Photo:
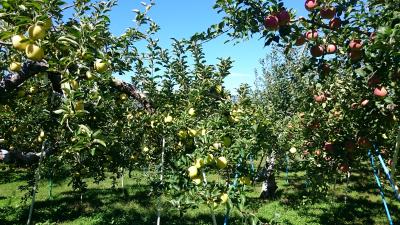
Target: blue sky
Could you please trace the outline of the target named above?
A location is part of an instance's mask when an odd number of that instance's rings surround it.
[[[161,46],[165,48],[169,47],[171,42],[171,38],[187,38],[196,32],[205,31],[211,24],[218,23],[221,17],[212,7],[216,0],[155,0],[156,5],[151,9],[149,15],[161,28],[157,36],[160,40]],[[263,58],[268,52],[268,48],[264,48],[264,43],[256,37],[251,40],[245,41],[238,44],[230,43],[224,44],[228,37],[223,36],[204,44],[204,50],[208,64],[215,64],[218,57],[231,57],[235,61],[231,70],[231,75],[226,78],[224,85],[228,89],[232,90],[238,87],[242,83],[254,84],[255,78],[254,70],[259,67],[259,59]],[[133,21],[135,14],[132,9],[142,7],[139,0],[119,0],[118,6],[114,8],[111,14],[111,26],[112,32],[116,35],[120,34],[128,27],[134,25]],[[297,9],[299,14],[304,15],[305,13],[303,0],[286,0],[285,5],[289,8]]]

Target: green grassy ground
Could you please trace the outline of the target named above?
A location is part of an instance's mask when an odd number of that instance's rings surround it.
[[[279,187],[276,200],[262,201],[257,198],[260,190],[260,184],[255,185],[248,197],[249,207],[265,224],[312,225],[323,224],[357,224],[361,225],[374,224],[388,224],[380,197],[370,171],[365,171],[365,173],[355,174],[351,177],[347,190],[345,183],[339,180],[335,187],[331,187],[327,197],[322,197],[312,204],[305,196],[303,172],[289,173],[289,184],[287,184],[282,172],[277,178]],[[67,181],[56,182],[52,190],[53,199],[49,199],[48,181],[41,181],[33,218],[36,224],[90,225],[99,224],[129,224],[142,225],[155,224],[156,218],[156,199],[149,197],[148,193],[149,187],[142,175],[135,173],[133,177],[125,179],[125,189],[111,189],[111,180],[98,184],[90,184],[88,191],[84,195],[81,203],[80,195],[72,191]],[[18,191],[18,186],[26,184],[22,172],[12,172],[2,171],[0,175],[0,225],[25,224],[28,214],[29,204],[21,204],[21,198],[24,192]],[[209,210],[205,205],[198,208],[191,210],[182,217],[175,211],[166,206],[162,212],[162,224],[174,225],[205,224],[212,224]],[[400,203],[394,199],[388,188],[386,192],[391,213],[396,224],[400,224]],[[216,211],[218,224],[223,224],[224,209],[221,207]],[[237,214],[233,213],[230,224],[243,224]],[[345,205],[345,195],[347,200]]]

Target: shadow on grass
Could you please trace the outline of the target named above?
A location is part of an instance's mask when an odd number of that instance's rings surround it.
[[[121,189],[90,189],[84,193],[82,203],[78,193],[70,191],[61,193],[52,200],[40,201],[36,201],[33,217],[34,223],[50,221],[58,223],[69,222],[81,219],[85,217],[90,219],[91,224],[112,224],[127,225],[129,224],[142,225],[156,224],[157,214],[156,206],[157,202],[148,195],[147,186],[134,185],[126,188],[125,192]],[[161,215],[162,224],[177,225],[192,225],[211,224],[212,220],[210,214],[195,214],[195,218],[188,215],[179,216],[177,212],[167,208]],[[4,207],[0,209],[0,225],[9,225],[26,224],[28,214],[29,206],[16,209],[12,207]],[[233,217],[231,220],[232,224],[241,224],[238,218]],[[224,219],[222,215],[216,215],[217,219],[221,225]]]

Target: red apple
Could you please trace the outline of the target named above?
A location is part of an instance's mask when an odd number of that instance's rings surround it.
[[[297,46],[300,46],[304,44],[306,41],[305,37],[303,35],[299,37],[296,39],[295,45]]]
[[[339,28],[340,28],[341,24],[341,19],[339,18],[334,18],[330,20],[329,25],[330,29],[335,30]]]
[[[326,98],[324,94],[320,94],[322,95],[314,95],[314,100],[319,103],[327,101],[326,100]]]
[[[305,8],[309,11],[313,11],[318,5],[317,0],[306,0],[305,4]]]
[[[350,51],[349,56],[350,59],[354,62],[355,62],[361,59],[362,55],[362,52],[360,51]]]
[[[344,173],[347,173],[349,170],[349,165],[346,163],[341,163],[339,166],[339,170]]]
[[[365,100],[362,100],[360,104],[362,105],[360,106],[366,106],[369,102],[369,100],[367,99],[363,99]]]
[[[270,15],[266,17],[264,21],[264,25],[266,29],[270,30],[274,30],[278,29],[279,25],[279,21],[277,16],[271,15]]]
[[[392,166],[393,164],[393,160],[392,159],[388,159],[387,164],[389,165],[387,166]]]
[[[372,32],[370,35],[369,40],[372,42],[374,42],[376,38],[376,34],[377,36],[376,32]]]
[[[368,86],[373,87],[371,86],[375,86],[381,82],[381,81],[380,77],[376,74],[375,74],[369,78],[368,81]]]
[[[361,40],[357,39],[353,40],[351,40],[349,44],[349,49],[350,47],[351,51],[359,51],[361,50],[363,46]]]
[[[347,151],[352,152],[353,152],[356,146],[355,145],[354,141],[350,140],[346,141],[344,146]]]
[[[337,46],[334,44],[328,44],[326,47],[326,51],[328,54],[332,54],[336,52],[337,50]]]
[[[372,147],[372,146],[369,140],[365,137],[360,137],[357,142],[358,145],[362,148],[368,148]]]
[[[316,46],[312,46],[310,49],[310,52],[313,57],[319,57],[323,55],[324,53],[324,47],[320,45],[314,45]]]
[[[323,75],[328,75],[329,74],[331,70],[329,65],[325,63],[323,63],[321,69]]]
[[[387,96],[388,93],[386,89],[384,88],[386,87],[381,86],[383,87],[377,87],[375,88],[373,94],[374,92],[374,95],[379,97],[383,97]]]
[[[314,30],[306,32],[305,36],[307,40],[316,40],[318,37],[318,32]]]
[[[320,11],[321,18],[326,19],[331,19],[335,16],[336,12],[336,8],[332,7],[325,7],[327,8],[322,8]]]
[[[283,9],[277,14],[278,22],[279,20],[279,25],[287,25],[290,21],[290,16],[289,12],[284,9]]]
[[[331,154],[334,150],[334,145],[330,142],[325,142],[324,146],[324,150],[328,152],[331,152]]]

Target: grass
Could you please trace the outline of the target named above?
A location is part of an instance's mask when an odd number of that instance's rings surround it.
[[[304,183],[304,171],[289,173],[289,185],[285,180],[284,173],[280,173],[277,178],[279,188],[275,200],[265,201],[258,199],[260,184],[254,186],[248,196],[249,210],[253,212],[266,224],[308,225],[327,224],[335,225],[346,224],[364,225],[373,224],[388,224],[382,202],[370,171],[352,174],[347,190],[344,179],[339,180],[335,187],[331,186],[327,196],[323,196],[315,201],[309,201]],[[125,179],[125,188],[111,188],[111,179],[99,184],[89,183],[88,190],[83,196],[82,202],[78,193],[72,191],[68,185],[68,180],[56,182],[53,188],[53,198],[49,200],[48,181],[40,182],[33,218],[36,224],[88,225],[109,224],[117,224],[122,225],[129,224],[142,225],[155,224],[157,215],[156,211],[157,199],[148,196],[149,184],[140,173],[134,173],[134,177]],[[0,225],[26,224],[30,201],[26,204],[21,203],[21,198],[25,192],[18,191],[18,186],[26,184],[23,171],[1,171],[0,176]],[[194,209],[181,216],[169,207],[164,207],[162,213],[161,224],[176,225],[192,225],[212,224],[209,209],[205,206]],[[395,225],[400,223],[400,202],[395,200],[392,196],[388,188],[385,193]],[[230,224],[243,224],[237,212],[233,212],[231,217]],[[216,211],[218,224],[223,224],[224,210],[222,206]],[[386,182],[384,187],[389,187]]]

